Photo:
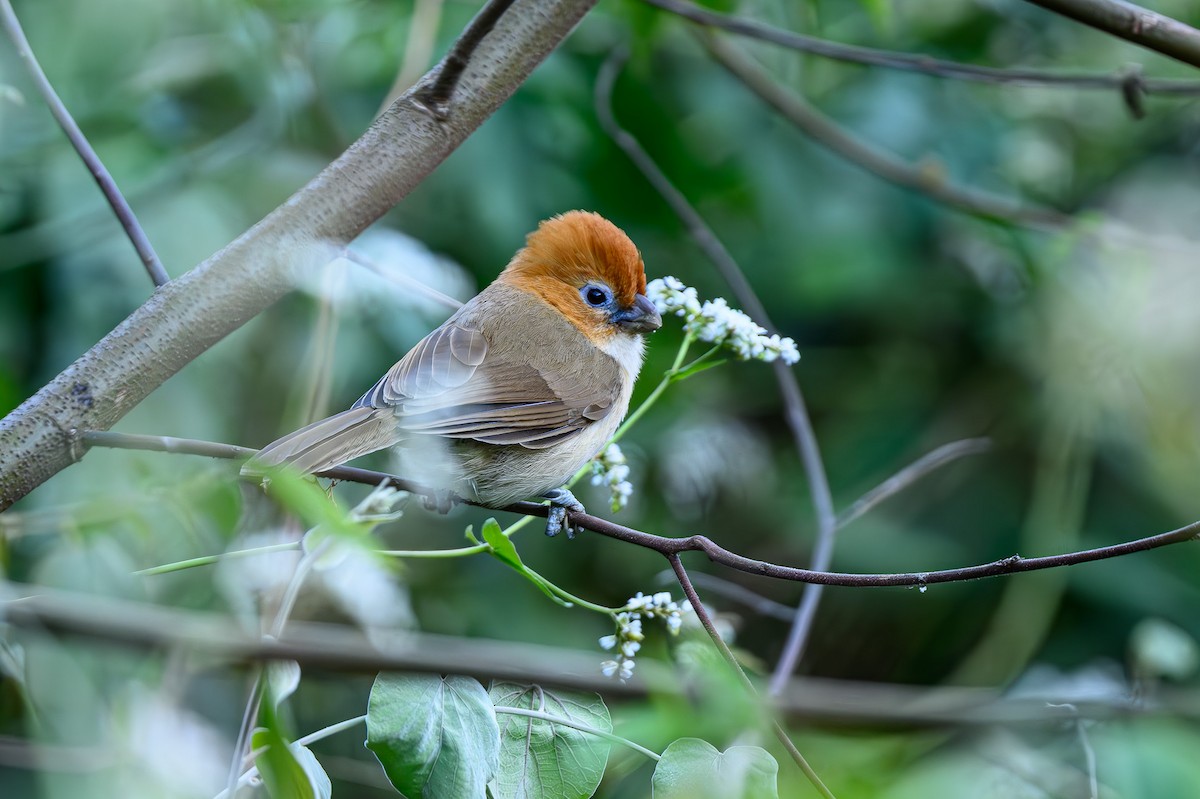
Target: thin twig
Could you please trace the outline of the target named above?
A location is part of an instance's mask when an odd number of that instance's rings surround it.
[[[745,310],[770,333],[777,331],[766,310],[736,261],[700,215],[629,132],[619,126],[612,109],[612,94],[617,75],[627,55],[618,49],[602,66],[595,85],[595,107],[602,127],[634,163],[686,226],[693,239],[722,275]],[[832,494],[802,392],[791,368],[780,359],[772,364],[784,403],[785,415],[803,464],[815,510],[817,526],[811,566],[818,571],[827,571],[832,560],[836,523]],[[772,680],[771,693],[776,694],[792,673],[802,653],[821,595],[820,587],[810,586],[796,609],[792,628]]]
[[[792,620],[794,616],[794,608],[761,595],[737,583],[703,572],[697,572],[690,577],[697,586],[741,604],[760,616],[767,616],[786,621]],[[656,575],[656,579],[663,583],[670,582],[674,576],[673,572],[665,570]]]
[[[681,0],[643,0],[647,3],[701,25],[718,28],[732,33],[834,60],[925,74],[935,77],[998,85],[1045,86],[1125,91],[1133,74],[1140,93],[1176,96],[1200,96],[1200,81],[1190,80],[1145,78],[1125,70],[1114,74],[1072,73],[1023,68],[1000,68],[963,63],[936,58],[923,54],[898,52],[841,43],[777,28],[753,20],[715,12]]]
[[[841,529],[868,512],[883,501],[903,491],[935,470],[962,457],[986,452],[991,449],[991,441],[986,438],[973,438],[948,443],[937,448],[918,459],[863,495],[837,517],[837,527]]]
[[[705,536],[695,535],[679,538],[660,536],[631,528],[585,513],[568,512],[571,523],[602,535],[667,555],[691,551],[703,552],[711,561],[742,572],[771,578],[812,584],[854,587],[916,587],[964,581],[1057,568],[1113,558],[1194,540],[1200,536],[1200,521],[1166,532],[1118,544],[1062,554],[1030,558],[1014,555],[988,563],[929,572],[859,574],[822,571],[779,565],[746,557],[725,549]],[[177,438],[88,431],[78,435],[82,445],[195,454],[217,458],[246,459],[258,451],[249,448]],[[382,472],[345,466],[319,472],[317,476],[376,487],[384,484],[425,496],[435,496],[434,489]],[[548,515],[548,506],[530,502],[518,502],[497,510],[544,518]]]
[[[667,558],[684,593],[702,625],[723,657],[750,695],[757,698],[757,691],[731,650],[720,635],[696,591],[678,555],[670,554]],[[797,765],[821,795],[830,799],[836,798],[792,741],[786,731],[778,722],[772,720],[773,732]]]
[[[461,307],[463,303],[455,298],[441,292],[395,269],[384,267],[373,260],[360,251],[348,247],[341,255],[344,259],[356,265],[366,269],[385,279],[395,283],[405,288],[453,311]]]
[[[418,90],[415,98],[428,107],[438,119],[445,119],[446,108],[471,57],[481,41],[494,27],[506,10],[513,4],[514,0],[488,0],[456,41],[442,63],[441,67],[431,84]]]
[[[1071,216],[1052,209],[1024,206],[984,192],[954,186],[938,169],[910,164],[860,139],[813,107],[799,96],[782,88],[740,50],[703,30],[699,37],[711,56],[760,98],[816,142],[863,169],[900,186],[920,192],[941,203],[963,212],[989,220],[1053,230],[1066,226],[1071,220]]]
[[[109,173],[51,85],[35,56],[9,0],[0,0],[0,25],[11,40],[43,100],[92,175],[138,254],[155,286],[162,286],[170,279],[132,210]]]

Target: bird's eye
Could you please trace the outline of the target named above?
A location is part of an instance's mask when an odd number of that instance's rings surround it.
[[[584,289],[582,293],[586,302],[591,305],[597,307],[605,305],[609,302],[609,295],[607,291],[601,288],[594,286],[589,286]]]

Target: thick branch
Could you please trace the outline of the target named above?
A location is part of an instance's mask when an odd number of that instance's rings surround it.
[[[381,671],[452,673],[597,691],[607,695],[644,696],[647,692],[674,693],[687,689],[675,671],[649,657],[641,658],[633,680],[623,683],[600,676],[601,652],[419,633],[408,633],[385,646],[374,645],[357,632],[341,626],[293,620],[279,642],[239,631],[228,616],[10,583],[3,586],[10,592],[0,603],[7,624],[33,632],[64,634],[146,650],[172,651],[180,648],[237,664],[279,659],[294,660],[306,668],[371,674]],[[1164,686],[1155,698],[1125,699],[1109,695],[1081,702],[1076,696],[1008,697],[993,688],[929,687],[856,682],[808,677],[795,679],[772,704],[782,712],[799,714],[808,721],[920,725],[1059,724],[1070,718],[1118,719],[1136,714],[1200,718],[1200,699],[1193,690],[1171,691]],[[1050,703],[1071,701],[1075,710]]]
[[[517,0],[479,43],[438,116],[414,98],[441,74],[441,65],[385,111],[354,145],[292,198],[208,261],[160,289],[149,301],[34,396],[0,422],[0,510],[6,508],[82,455],[72,444],[74,429],[106,430],[175,372],[283,295],[291,286],[296,269],[326,262],[359,233],[403,198],[499,106],[575,25],[596,0]]]
[[[1200,31],[1174,19],[1122,0],[1027,0],[1034,4],[1186,63],[1200,67]]]

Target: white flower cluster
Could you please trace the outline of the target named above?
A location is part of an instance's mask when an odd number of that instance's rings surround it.
[[[619,444],[609,443],[591,462],[592,474],[591,483],[596,486],[607,485],[610,491],[612,511],[616,512],[625,507],[634,488],[627,478],[631,472]]]
[[[780,359],[789,364],[795,364],[800,358],[795,342],[790,338],[771,335],[742,311],[730,307],[724,298],[701,302],[694,287],[687,286],[675,277],[669,276],[649,282],[645,295],[654,303],[661,315],[675,314],[685,320],[684,329],[701,341],[723,345],[732,350],[741,359],[768,362]]]
[[[603,661],[601,671],[607,677],[615,676],[623,682],[631,678],[636,664],[635,657],[644,639],[642,619],[662,618],[665,622],[668,630],[672,635],[677,635],[682,625],[682,616],[684,609],[680,604],[672,600],[669,592],[659,592],[650,597],[638,592],[616,616],[617,633],[599,638],[599,644],[604,650],[616,650],[615,659]]]

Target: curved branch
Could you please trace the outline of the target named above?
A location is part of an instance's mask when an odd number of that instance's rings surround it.
[[[773,27],[757,21],[715,12],[682,0],[643,0],[649,4],[699,24],[724,30],[739,35],[834,60],[929,75],[934,77],[997,85],[1048,86],[1125,91],[1132,79],[1141,93],[1176,96],[1200,96],[1200,81],[1189,80],[1144,78],[1136,73],[1119,72],[1115,74],[1069,73],[1032,69],[990,67],[939,59],[924,54],[899,52],[837,42]]]
[[[120,325],[25,403],[0,421],[0,512],[80,457],[73,430],[106,430],[175,372],[286,293],[297,270],[328,261],[365,228],[401,200],[502,103],[590,9],[596,0],[516,0],[469,54],[470,65],[457,79],[436,115],[418,99],[431,86],[439,88],[442,64],[392,105],[344,154],[270,215],[200,266],[164,286]]]
[[[724,548],[705,536],[697,535],[679,538],[654,535],[585,513],[568,512],[569,521],[585,529],[666,555],[676,555],[691,551],[703,552],[712,562],[746,573],[796,582],[853,587],[919,587],[1063,567],[1122,556],[1194,540],[1200,536],[1200,521],[1163,533],[1114,545],[1056,555],[1028,558],[1015,555],[985,564],[927,572],[858,574],[822,571],[779,565],[742,556]],[[101,432],[84,432],[75,442],[82,446],[100,446],[195,454],[220,458],[243,459],[255,453],[254,449],[186,439]],[[342,466],[322,472],[318,476],[376,486],[383,484],[426,496],[434,496],[432,489],[386,473],[353,467]],[[518,502],[497,510],[546,518],[548,506],[529,502]]]
[[[920,192],[939,202],[966,213],[995,221],[1027,225],[1035,228],[1056,229],[1063,227],[1072,220],[1069,216],[1056,210],[1023,206],[992,195],[954,186],[938,170],[910,164],[857,138],[798,96],[782,88],[740,50],[717,37],[703,33],[699,36],[710,55],[759,97],[812,139],[848,161],[894,184]]]

